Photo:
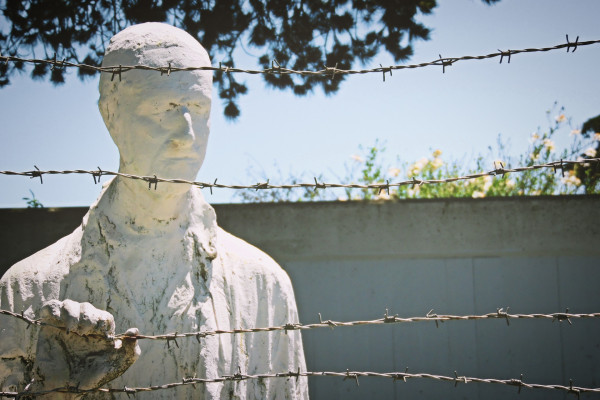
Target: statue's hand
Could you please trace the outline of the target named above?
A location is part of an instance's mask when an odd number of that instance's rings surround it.
[[[68,299],[63,301],[53,300],[45,303],[40,313],[41,320],[45,323],[39,332],[36,355],[36,372],[38,377],[37,388],[46,390],[67,385],[87,389],[98,387],[120,376],[133,364],[140,354],[140,349],[135,338],[114,339],[115,329],[114,317],[108,312],[98,309],[88,303],[79,303]],[[126,335],[138,335],[137,327],[127,330]]]

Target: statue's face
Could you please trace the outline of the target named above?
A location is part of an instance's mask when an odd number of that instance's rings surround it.
[[[206,94],[206,86],[202,84],[202,76],[193,72],[175,72],[168,76],[152,71],[138,71],[135,78],[140,80],[139,87],[126,91],[112,102],[108,109],[114,108],[114,113],[110,114],[109,129],[119,148],[123,167],[128,171],[144,175],[155,175],[166,178],[194,179],[204,159],[209,133],[210,98]]]
[[[195,179],[205,155],[209,131],[209,120],[211,101],[212,71],[175,71],[165,75],[155,71],[136,69],[122,72],[121,78],[104,72],[101,76],[99,86],[100,91],[99,108],[108,129],[120,152],[120,172],[148,176],[156,175],[162,178],[180,178],[190,180]],[[148,23],[132,26],[114,36],[108,47],[102,66],[150,65],[164,67],[210,66],[210,61],[206,52],[195,39],[183,31],[166,24]]]

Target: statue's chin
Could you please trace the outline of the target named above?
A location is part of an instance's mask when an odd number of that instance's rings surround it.
[[[173,179],[182,179],[191,181],[195,180],[196,177],[200,168],[200,166],[193,165],[194,168],[190,168],[189,164],[183,168],[178,166],[170,166],[166,168],[157,169],[157,172],[150,174],[150,176],[155,175],[162,178]]]
[[[193,181],[196,177],[202,164],[199,158],[183,157],[180,158],[173,157],[169,158],[165,158],[159,161],[157,160],[151,164],[141,167],[133,163],[126,165],[121,165],[118,172],[140,176],[153,176],[155,175],[160,178],[173,179],[181,179]]]

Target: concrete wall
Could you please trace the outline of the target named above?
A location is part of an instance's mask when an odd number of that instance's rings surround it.
[[[344,321],[382,318],[386,308],[402,317],[423,316],[432,308],[439,314],[484,314],[509,305],[513,313],[551,313],[569,310],[576,313],[600,312],[600,197],[552,197],[548,198],[464,199],[375,203],[311,203],[235,205],[215,205],[220,225],[272,255],[291,274],[302,323],[316,322],[320,312],[324,319]],[[311,330],[303,333],[308,369],[316,371],[395,371],[424,372],[453,376],[455,369],[459,375],[508,379],[524,374],[525,382],[568,385],[570,377],[577,386],[600,387],[600,320],[576,320],[571,325],[543,320],[512,320],[509,327],[504,320],[445,322],[438,327],[430,322]],[[518,388],[483,384],[454,384],[428,380],[398,381],[380,378],[362,378],[358,388],[353,380],[323,377],[309,380],[313,399],[340,398],[473,398],[488,399],[516,397]],[[0,210],[0,249],[5,258],[1,269],[70,232],[80,221],[86,209]],[[519,399],[567,398],[563,392],[523,389]]]

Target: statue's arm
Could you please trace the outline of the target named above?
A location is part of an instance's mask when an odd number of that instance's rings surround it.
[[[8,391],[13,392],[21,390],[25,387],[26,382],[30,381],[29,377],[32,366],[30,359],[17,342],[16,338],[28,334],[23,331],[19,333],[16,331],[20,328],[25,331],[26,326],[23,322],[4,315],[0,315],[0,391]]]
[[[114,379],[127,370],[139,356],[140,350],[135,338],[114,339],[115,325],[113,316],[108,312],[98,309],[87,303],[80,303],[70,300],[51,300],[42,304],[34,316],[45,325],[27,327],[27,323],[11,316],[0,315],[0,387],[2,391],[16,392],[50,390],[68,385],[82,389],[96,388]],[[22,303],[22,293],[28,289],[13,283],[7,285],[7,278],[0,281],[0,305],[4,309],[13,310],[15,296],[20,296],[17,302]],[[134,336],[139,332],[134,327],[125,333],[129,336]],[[32,314],[30,306],[25,314]],[[61,398],[66,396],[55,394]]]
[[[304,354],[301,332],[300,330],[290,330],[286,331],[278,331],[275,335],[272,349],[273,353],[272,360],[273,372],[306,372],[306,364]],[[297,308],[294,294],[291,283],[285,271],[279,278],[275,284],[275,289],[272,293],[279,294],[278,298],[273,299],[275,304],[281,304],[277,325],[294,324],[299,323]],[[308,385],[306,377],[299,377],[286,380],[276,380],[274,385],[283,386],[276,389],[274,387],[276,393],[286,393],[286,397],[297,399],[308,399]]]
[[[88,304],[65,299],[59,302],[61,283],[69,272],[73,261],[79,254],[82,231],[80,226],[71,234],[11,267],[0,280],[0,308],[18,313],[23,312],[25,316],[42,321],[44,326],[28,326],[26,322],[8,316],[0,315],[0,389],[7,391],[23,391],[27,386],[29,390],[49,390],[69,384],[84,389],[100,386],[122,374],[137,358],[140,352],[136,339],[114,340],[115,325],[113,315]],[[129,335],[136,334],[138,329],[133,328],[127,331]]]
[[[92,389],[107,383],[124,373],[141,354],[135,338],[114,339],[115,325],[113,316],[107,312],[96,308],[89,303],[79,303],[68,299],[63,301],[53,300],[45,303],[40,312],[40,318],[45,324],[40,330],[37,342],[34,367],[37,381],[34,388],[46,390],[68,385],[84,389]],[[126,332],[125,336],[134,336],[139,333],[135,327]]]
[[[34,334],[35,336],[35,327],[27,329],[27,323],[11,316],[5,315],[0,315],[0,390],[13,392],[23,389],[25,385],[29,380],[29,372],[32,368],[30,360],[31,360],[27,353],[27,345]],[[14,312],[15,291],[19,297],[20,289],[17,282],[9,278],[10,273],[6,273],[0,281],[0,309]]]

